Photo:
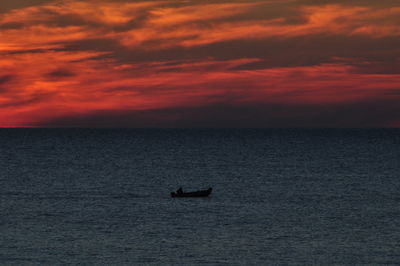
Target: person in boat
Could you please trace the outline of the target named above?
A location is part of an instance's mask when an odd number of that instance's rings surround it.
[[[183,190],[181,186],[176,192],[178,194],[183,194]]]

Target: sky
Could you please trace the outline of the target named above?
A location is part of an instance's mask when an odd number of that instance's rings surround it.
[[[400,2],[396,0],[249,0],[244,1],[206,0],[89,0],[85,1],[73,0],[54,1],[40,0],[8,0],[0,2],[0,127],[235,127],[267,128],[296,127],[400,127]]]

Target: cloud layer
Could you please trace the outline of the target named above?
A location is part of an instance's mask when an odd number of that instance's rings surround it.
[[[124,0],[82,1],[75,0],[55,1],[27,1],[0,4],[0,126],[93,127],[323,127],[400,127],[400,95],[400,6],[393,1],[329,1],[286,0],[282,1],[133,1]]]

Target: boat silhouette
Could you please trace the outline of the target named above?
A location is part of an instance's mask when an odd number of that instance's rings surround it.
[[[206,190],[201,190],[189,192],[184,192],[181,187],[175,192],[171,192],[171,197],[207,197],[211,194],[212,190],[212,188],[211,187]]]

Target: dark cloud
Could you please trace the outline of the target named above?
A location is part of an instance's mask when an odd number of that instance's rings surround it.
[[[400,37],[390,37],[378,39],[374,39],[363,36],[335,36],[314,35],[292,38],[290,40],[277,38],[270,38],[262,40],[236,40],[220,42],[201,46],[197,46],[189,48],[173,47],[160,50],[144,50],[128,49],[111,40],[90,40],[75,42],[68,45],[67,49],[72,50],[91,49],[99,51],[113,51],[112,56],[114,59],[122,63],[139,63],[157,61],[186,60],[191,61],[212,58],[216,60],[231,60],[239,58],[258,58],[262,61],[247,64],[236,68],[241,70],[280,67],[309,66],[322,64],[336,62],[338,58],[352,58],[356,63],[361,62],[389,62],[389,68],[397,69],[395,60],[398,60],[393,55],[400,54]],[[383,64],[378,72],[381,73],[384,68]]]
[[[24,23],[18,22],[8,22],[10,23],[6,23],[0,24],[0,30],[6,30],[19,29],[24,27],[25,26]]]
[[[7,83],[15,78],[15,76],[13,75],[0,75],[0,85]]]
[[[53,0],[14,0],[10,1],[6,0],[7,1],[1,1],[0,4],[0,13],[2,12],[6,12],[12,9],[22,8],[32,6],[38,5],[46,3],[53,2]]]
[[[217,22],[224,22],[259,21],[261,22],[279,19],[283,20],[279,22],[274,22],[282,25],[289,24],[302,24],[306,22],[305,18],[304,18],[297,8],[301,6],[301,3],[297,4],[292,1],[281,1],[271,2],[265,1],[259,3],[252,8],[250,12],[244,12],[231,17],[227,17],[211,20],[210,24]],[[253,3],[257,3],[255,0]]]
[[[361,6],[386,7],[395,7],[399,5],[399,4],[398,0],[378,0],[380,1],[372,0],[320,0],[297,0],[296,2],[300,4],[307,5],[319,5],[334,4],[338,4],[352,6]]]
[[[21,97],[22,99],[16,98],[18,99],[11,100],[11,101],[0,104],[0,108],[15,107],[27,106],[27,105],[40,103],[45,102],[55,95],[51,94],[53,93],[39,93],[29,96]]]
[[[76,76],[76,74],[71,71],[63,69],[60,69],[53,71],[47,74],[48,77],[55,78],[68,78]]]
[[[374,63],[365,65],[361,65],[356,67],[356,73],[374,74],[391,75],[396,74],[396,75],[400,74],[400,62],[396,62],[391,64]]]
[[[119,55],[120,53],[122,57],[127,54],[123,52],[121,52],[121,50],[125,50],[127,48],[122,47],[118,41],[116,40],[111,39],[107,38],[88,38],[82,40],[74,41],[64,44],[64,48],[63,48],[59,50],[65,51],[69,51],[73,52],[78,51],[90,51],[111,52],[115,55]]]
[[[93,22],[89,22],[82,17],[75,14],[64,15],[54,14],[54,18],[50,21],[46,21],[46,25],[57,27],[77,26],[98,26],[99,24]]]
[[[9,86],[5,86],[8,85],[6,84],[16,79],[16,76],[14,75],[0,75],[0,93],[7,93],[11,90]]]
[[[25,49],[13,51],[8,51],[4,54],[11,55],[28,54],[47,54],[45,53],[49,52],[49,49],[45,48],[41,49]],[[55,48],[50,51],[54,51],[64,51],[64,49],[60,48]]]
[[[117,111],[109,110],[94,112],[88,115],[64,117],[42,123],[37,126],[52,127],[134,127],[182,127],[199,128],[203,127],[216,128],[229,128],[233,127],[254,128],[306,127],[336,127],[343,128],[350,127],[355,128],[388,127],[399,122],[400,106],[397,99],[362,102],[345,103],[323,105],[281,104],[259,104],[236,106],[225,104],[211,105],[199,107],[176,108],[139,111]]]

